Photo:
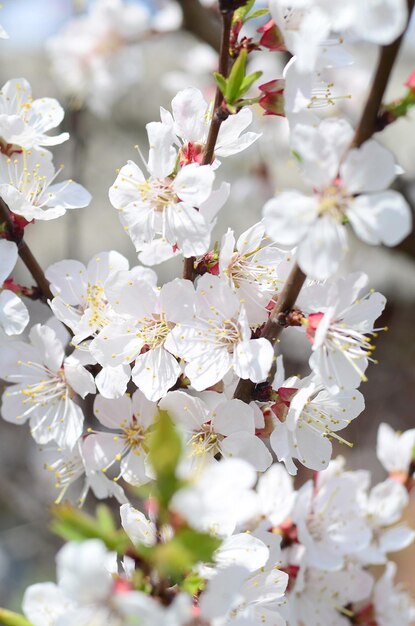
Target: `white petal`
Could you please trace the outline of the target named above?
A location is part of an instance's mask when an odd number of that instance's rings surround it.
[[[367,243],[374,245],[382,243],[388,246],[395,246],[411,233],[412,225],[412,215],[410,207],[401,194],[393,190],[389,190],[379,194],[363,195],[356,198],[351,204],[347,211],[347,215],[358,237]]]
[[[145,353],[137,357],[132,372],[132,377],[133,381],[149,400],[156,401],[163,397],[167,392],[175,383],[181,372],[180,366],[174,356],[165,350],[163,346],[159,346],[158,348],[149,350]]]
[[[347,249],[347,237],[345,228],[334,219],[328,216],[324,216],[314,222],[309,229],[306,237],[300,244],[297,253],[298,263],[303,272],[311,278],[319,280],[325,280],[336,272],[337,268]]]
[[[273,348],[270,342],[264,338],[256,339],[238,343],[234,352],[234,368],[237,375],[244,379],[249,379],[253,382],[261,382],[265,380],[270,370],[274,354]]]
[[[9,290],[0,291],[0,325],[8,336],[22,333],[29,321],[29,313],[26,306],[18,296]]]
[[[344,187],[352,194],[365,192],[363,193],[377,192],[387,188],[394,181],[396,174],[396,170],[395,161],[392,153],[386,148],[374,140],[367,140],[359,149],[351,149],[340,169],[340,174]]]
[[[315,198],[306,196],[300,192],[294,191],[287,191],[280,194],[266,203],[263,209],[263,221],[267,235],[278,244],[286,246],[292,246],[298,243],[308,232],[312,224],[316,221],[318,213],[318,203]]]

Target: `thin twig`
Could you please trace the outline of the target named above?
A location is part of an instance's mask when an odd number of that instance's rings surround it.
[[[22,234],[18,232],[11,218],[10,211],[4,200],[0,198],[0,223],[4,222],[6,228],[10,239],[16,243],[19,255],[29,271],[43,295],[44,299],[52,299],[53,295],[50,289],[50,286],[41,267],[23,238]]]
[[[217,87],[211,121],[201,163],[203,165],[210,165],[214,157],[214,152],[220,128],[222,123],[226,117],[221,114],[221,108],[223,101],[223,95]],[[230,62],[229,47],[233,15],[233,10],[221,13],[223,23],[220,47],[218,72],[224,77],[228,76]],[[194,281],[195,277],[195,257],[184,258],[183,273],[183,278]]]
[[[395,42],[382,48],[372,87],[356,132],[354,140],[352,145],[358,147],[376,132],[376,122],[384,94],[405,33],[403,33]],[[306,279],[305,275],[296,263],[281,293],[274,296],[277,302],[260,336],[266,338],[275,346],[282,331],[286,326],[286,315],[292,309]],[[251,401],[255,385],[251,380],[240,379],[235,392],[234,397],[247,403]],[[409,15],[413,8],[415,0],[408,0]]]

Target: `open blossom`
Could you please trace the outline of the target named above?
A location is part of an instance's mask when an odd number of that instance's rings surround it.
[[[64,347],[50,327],[36,324],[29,333],[30,343],[18,342],[11,342],[2,347],[3,354],[0,369],[0,377],[7,382],[12,383],[3,393],[2,415],[5,420],[17,424],[24,424],[29,418],[32,436],[39,444],[54,440],[64,448],[73,448],[82,434],[83,424],[83,412],[73,399],[75,393],[83,397],[96,390],[92,375],[85,369],[73,355],[65,357]]]
[[[336,433],[344,428],[364,410],[364,399],[361,393],[354,389],[350,390],[340,390],[335,394],[330,394],[318,377],[312,375],[302,379],[292,377],[285,381],[276,391],[271,410],[274,415],[274,427],[270,440],[271,445],[279,460],[284,462],[290,474],[297,474],[297,468],[292,459],[297,459],[308,468],[319,471],[327,467],[332,455],[332,449],[331,438],[344,442],[343,438]]]
[[[372,488],[367,497],[363,499],[362,504],[368,523],[372,530],[372,540],[370,545],[360,553],[358,558],[364,565],[385,564],[389,553],[396,552],[408,547],[413,541],[415,537],[415,532],[404,523],[398,524],[409,501],[407,489],[393,478],[389,478],[383,482],[376,485]]]
[[[182,391],[174,391],[167,394],[160,402],[160,407],[168,412],[170,416],[182,426],[185,432],[188,454],[196,463],[205,461],[207,456],[211,460],[218,454],[226,458],[238,457],[246,460],[258,471],[264,471],[272,464],[272,457],[265,445],[255,434],[255,414],[253,408],[236,399],[230,400],[223,399],[223,394],[212,393],[207,400],[210,404],[203,402],[203,395],[199,398],[194,397]]]
[[[46,277],[50,282],[52,292],[55,296],[51,302],[51,308],[58,319],[71,329],[74,335],[72,342],[75,346],[87,338],[95,336],[109,321],[114,314],[108,302],[105,290],[108,282],[110,282],[116,272],[128,269],[128,260],[116,251],[96,253],[86,266],[75,260],[64,260],[51,265],[46,271]]]
[[[154,422],[157,411],[156,404],[147,400],[138,389],[131,397],[126,395],[116,399],[107,399],[97,394],[94,404],[94,415],[102,425],[112,432],[94,432],[87,439],[94,457],[92,461],[92,466],[105,471],[115,463],[120,463],[120,474],[129,484],[140,485],[148,482],[153,475],[147,457],[147,448],[145,440],[147,432]]]
[[[62,30],[47,41],[47,47],[52,64],[52,71],[57,83],[67,97],[71,98],[76,106],[80,107],[85,104],[96,113],[103,116],[108,114],[113,103],[133,85],[141,79],[143,62],[140,41],[150,27],[150,15],[147,7],[143,2],[131,4],[120,0],[95,0],[91,5],[88,12],[73,18],[63,26]]]
[[[216,573],[215,577],[210,580],[200,600],[201,616],[207,620],[213,626],[224,626],[228,624],[258,626],[269,624],[273,626],[282,626],[286,623],[279,611],[281,605],[284,601],[284,595],[288,582],[288,575],[274,567],[251,573],[246,568],[239,565],[232,565]]]
[[[190,484],[184,487],[175,493],[171,502],[171,509],[183,517],[194,528],[206,532],[215,532],[221,536],[228,536],[232,534],[237,525],[248,521],[256,516],[259,511],[259,500],[253,489],[257,478],[256,472],[250,464],[240,459],[225,459],[219,463],[209,464],[201,472],[197,472],[192,475]]]
[[[45,469],[53,474],[55,479],[55,487],[59,492],[55,502],[59,503],[66,499],[72,499],[72,493],[76,491],[73,486],[79,482],[82,486],[79,494],[76,499],[79,506],[83,506],[90,489],[96,498],[100,500],[115,497],[120,504],[126,503],[127,499],[121,486],[116,482],[108,478],[101,469],[97,470],[94,461],[95,452],[92,437],[80,438],[72,450],[65,448],[47,449],[43,452],[47,455],[47,461],[44,465]]]
[[[58,183],[54,182],[61,170],[55,171],[52,161],[52,156],[49,152],[32,150],[13,153],[12,157],[0,154],[0,194],[12,212],[23,217],[28,221],[35,219],[40,220],[50,220],[64,215],[67,209],[81,208],[88,206],[91,200],[91,196],[83,186],[71,180],[67,180]]]
[[[290,626],[349,626],[350,622],[343,608],[353,603],[365,600],[371,592],[373,585],[373,577],[363,569],[352,563],[339,571],[326,571],[316,567],[306,567],[296,576],[293,587],[287,595],[288,601],[282,612]]]
[[[374,322],[383,312],[386,301],[383,295],[377,292],[367,292],[368,276],[363,273],[357,273],[338,280],[334,283],[309,287],[299,299],[308,315],[306,321],[307,336],[312,345],[312,354],[309,361],[311,367],[331,393],[337,393],[341,390],[357,388],[362,380],[366,380],[365,372],[373,351],[369,336],[375,334]]]
[[[257,223],[242,234],[235,243],[234,232],[229,229],[222,239],[219,257],[219,271],[229,282],[243,304],[247,314],[249,324],[253,326],[262,324],[267,320],[269,312],[267,308],[275,295],[283,285],[291,267],[290,254],[282,251],[267,240],[263,223]]]
[[[273,348],[269,341],[263,338],[252,340],[245,309],[233,291],[220,277],[206,274],[199,279],[196,291],[193,295],[193,301],[189,311],[176,319],[176,325],[166,339],[166,348],[173,354],[183,358],[187,363],[185,371],[195,389],[204,390],[220,381],[231,368],[241,378],[248,378],[255,382],[263,381],[269,372],[273,357]]]
[[[64,116],[64,111],[56,99],[49,98],[33,99],[30,84],[23,78],[9,80],[0,90],[0,138],[3,152],[9,153],[22,148],[27,149],[57,145],[69,139],[69,133],[64,133],[52,137],[46,133],[60,124]]]
[[[298,539],[305,547],[307,564],[314,567],[331,571],[337,571],[343,568],[346,556],[356,554],[366,548],[371,541],[372,533],[370,528],[363,516],[359,500],[361,491],[364,487],[358,476],[354,476],[350,473],[345,473],[339,476],[335,476],[316,489],[310,480],[299,490],[292,515],[293,520],[297,527]]]
[[[415,621],[415,605],[411,597],[398,586],[394,585],[394,580],[397,569],[396,563],[389,562],[382,577],[378,580],[374,588],[373,597],[373,615],[375,622],[378,626],[410,626]]]
[[[133,362],[132,379],[150,401],[155,401],[166,394],[175,383],[182,370],[175,356],[166,346],[166,341],[175,320],[180,318],[190,306],[194,293],[191,283],[180,279],[165,284],[159,291],[144,272],[152,271],[141,268],[136,268],[128,272],[121,272],[107,291],[109,300],[117,316],[109,322],[90,344],[90,350],[99,363],[105,366],[121,367]]]
[[[379,0],[373,3],[363,3],[358,0],[347,1],[340,6],[324,0],[317,0],[294,2],[290,0],[270,0],[270,7],[271,13],[284,38],[285,45],[291,53],[297,55],[301,64],[301,71],[305,72],[313,70],[319,47],[332,45],[333,39],[333,33],[348,34],[370,42],[383,45],[392,43],[402,33],[407,21],[407,7],[404,0]]]
[[[149,264],[157,263],[174,255],[176,247],[186,257],[202,254],[208,249],[213,217],[209,200],[212,195],[212,188],[215,175],[211,166],[194,163],[183,166],[175,175],[176,151],[173,146],[174,138],[170,128],[160,123],[153,122],[147,125],[150,147],[149,161],[146,166],[151,176],[147,179],[140,168],[132,160],[122,168],[109,192],[110,201],[115,208],[119,210],[121,222],[132,240],[138,252],[146,250],[145,256],[139,255],[139,259]],[[213,195],[216,213],[220,209],[227,197],[229,187],[225,186]],[[207,202],[208,214],[203,208]],[[150,246],[154,241],[153,254]]]
[[[207,139],[212,116],[212,106],[206,102],[201,91],[195,88],[188,88],[179,92],[172,100],[172,113],[161,108],[161,122],[170,128],[181,142],[180,159],[183,163],[200,162]],[[252,121],[252,111],[246,107],[240,110],[237,114],[229,116],[221,125],[215,147],[215,157],[227,157],[238,153],[247,148],[258,139],[260,135],[250,131],[244,132]]]
[[[405,481],[414,458],[415,440],[415,429],[407,430],[403,432],[395,431],[392,427],[385,423],[381,423],[378,430],[376,453],[379,460],[385,469],[393,477]]]
[[[395,246],[409,234],[412,220],[409,206],[401,194],[392,190],[384,191],[396,177],[396,168],[393,156],[389,151],[374,140],[368,140],[359,148],[354,148],[345,154],[353,139],[353,130],[346,120],[329,119],[322,122],[317,128],[313,125],[297,124],[292,134],[291,146],[300,159],[305,180],[313,186],[315,196],[307,196],[298,191],[285,191],[267,202],[264,207],[264,221],[267,234],[279,245],[288,246],[298,245],[297,260],[300,267],[310,277],[320,280],[326,279],[337,270],[347,248],[347,238],[344,225],[349,222],[357,236],[367,244]]]
[[[0,243],[0,326],[7,335],[21,334],[29,322],[29,313],[26,306],[17,295],[7,288],[7,284],[4,284],[14,267],[18,257],[18,249],[16,243],[1,238]]]

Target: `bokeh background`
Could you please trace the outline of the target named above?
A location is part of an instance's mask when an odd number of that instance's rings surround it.
[[[118,100],[106,116],[100,116],[83,107],[72,111],[56,79],[52,75],[45,43],[75,15],[87,10],[88,2],[65,0],[6,0],[0,13],[0,20],[11,37],[0,44],[0,84],[14,77],[25,77],[31,83],[34,97],[57,97],[68,109],[62,129],[71,131],[71,140],[54,149],[55,163],[65,164],[65,175],[82,183],[94,196],[90,208],[69,212],[57,221],[38,223],[27,230],[27,240],[43,267],[64,258],[76,258],[85,262],[97,251],[115,249],[127,256],[133,265],[136,261],[134,249],[108,200],[108,189],[115,179],[117,169],[129,159],[137,160],[136,143],[146,153],[145,123],[158,119],[160,104],[168,108],[172,97],[180,88],[199,86],[208,98],[213,94],[212,72],[216,63],[216,52],[187,29],[147,35],[139,42],[140,54],[132,60],[131,73],[136,70],[137,80]],[[377,357],[379,364],[369,369],[369,381],[362,389],[366,399],[366,411],[348,430],[346,437],[355,444],[352,450],[341,446],[337,451],[347,457],[349,468],[370,468],[376,481],[385,477],[375,455],[377,427],[382,420],[401,430],[415,427],[415,238],[413,234],[396,249],[373,248],[354,241],[347,263],[347,270],[364,270],[369,274],[371,285],[386,294],[389,303],[382,322],[390,328],[378,338]],[[0,605],[18,608],[23,588],[30,583],[54,578],[53,556],[61,542],[48,531],[48,506],[55,497],[53,477],[42,468],[44,462],[26,428],[18,428],[1,421],[0,426]],[[288,148],[286,120],[275,117],[263,117],[260,108],[254,111],[256,129],[263,133],[261,140],[247,151],[227,160],[217,177],[232,182],[231,197],[222,212],[215,233],[217,239],[229,227],[240,233],[259,219],[264,202],[277,190],[293,186],[301,188],[301,181]],[[376,60],[377,49],[351,42],[356,65],[342,70],[335,82],[339,97],[332,106],[320,111],[321,115],[346,115],[354,124],[358,120]],[[392,149],[404,171],[395,184],[414,208],[415,202],[415,114],[415,110],[408,118],[400,120],[382,134],[381,141]],[[404,94],[403,84],[415,66],[415,26],[412,22],[387,92],[386,102]],[[289,358],[287,368],[290,373],[305,372],[310,348],[292,328],[283,334],[282,347]],[[264,70],[265,80],[280,77],[286,58],[276,53],[253,54],[253,67]],[[414,569],[415,548],[401,557],[401,578],[415,596]],[[181,271],[181,262],[174,260],[158,267],[161,282],[171,279]],[[31,303],[32,323],[46,319],[46,308],[38,303]],[[415,506],[413,501],[407,514],[415,527]],[[21,282],[31,283],[23,267],[19,267]],[[152,14],[160,7],[149,0],[145,3]]]

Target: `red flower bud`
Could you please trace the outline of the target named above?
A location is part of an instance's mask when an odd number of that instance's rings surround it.
[[[257,32],[262,34],[259,45],[267,48],[273,51],[286,51],[284,40],[282,34],[280,30],[275,23],[273,19],[271,19],[264,25],[257,29]]]
[[[284,91],[285,81],[282,79],[275,79],[258,87],[262,91],[264,95],[260,97],[259,102],[260,106],[265,110],[265,115],[270,115],[285,116],[284,107]]]
[[[406,86],[411,90],[415,92],[415,70],[413,70],[408,79],[405,83],[405,87]]]

